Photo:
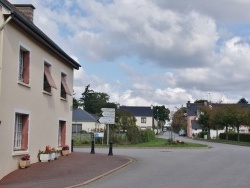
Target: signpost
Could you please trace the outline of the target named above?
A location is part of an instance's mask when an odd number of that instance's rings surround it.
[[[100,117],[99,122],[103,124],[106,124],[107,128],[107,146],[109,143],[109,124],[114,124],[115,122],[115,108],[104,108],[100,109],[102,110],[102,115],[104,116]]]

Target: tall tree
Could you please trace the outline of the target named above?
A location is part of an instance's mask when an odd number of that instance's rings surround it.
[[[117,104],[109,102],[109,98],[110,98],[108,94],[100,92],[94,92],[94,91],[89,89],[90,87],[90,85],[88,85],[85,87],[85,91],[82,93],[82,97],[80,98],[81,104],[87,112],[91,113],[92,114],[100,114],[101,112],[101,108],[116,108]]]
[[[238,104],[248,104],[248,102],[245,98],[241,98],[238,102]]]
[[[172,127],[174,132],[177,132],[182,129],[185,130],[187,129],[187,124],[186,113],[187,111],[185,107],[183,107],[179,109],[173,114],[171,126]]]
[[[212,106],[210,105],[206,105],[208,106],[203,106],[199,108],[200,113],[198,119],[198,123],[208,130],[208,139],[210,139],[210,132],[212,125]]]

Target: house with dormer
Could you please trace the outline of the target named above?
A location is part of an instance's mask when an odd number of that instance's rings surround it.
[[[33,23],[33,15],[35,7],[30,4],[13,5],[8,0],[0,0],[0,149],[1,153],[0,158],[0,179],[12,171],[18,169],[18,163],[22,155],[29,154],[32,163],[38,162],[37,154],[39,150],[44,150],[47,145],[60,149],[64,145],[70,145],[72,132],[72,113],[73,73],[75,69],[79,69],[80,65],[67,54]]]

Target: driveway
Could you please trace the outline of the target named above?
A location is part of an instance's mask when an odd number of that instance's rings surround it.
[[[237,188],[246,188],[250,187],[250,181],[249,177],[250,171],[249,165],[250,147],[237,146],[215,143],[196,141],[181,137],[179,138],[176,134],[176,139],[180,139],[192,142],[205,143],[212,147],[209,149],[170,149],[166,148],[158,149],[132,149],[114,148],[113,151],[114,155],[121,155],[131,157],[135,159],[135,162],[123,169],[88,185],[85,187],[96,188],[159,188],[163,187],[168,188]],[[107,150],[96,148],[96,153],[105,153]],[[161,137],[168,138],[168,133],[164,133]],[[89,149],[75,149],[78,151],[89,151]]]

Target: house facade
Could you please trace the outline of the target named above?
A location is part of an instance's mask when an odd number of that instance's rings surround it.
[[[203,106],[207,106],[209,105],[212,107],[218,105],[222,105],[224,104],[214,103],[203,102],[201,103],[190,103],[190,101],[189,100],[186,106],[187,106],[187,136],[191,138],[195,136],[199,133],[205,129],[200,125],[197,122],[199,114],[199,108]],[[215,130],[211,129],[210,132],[211,139],[212,138],[217,138],[220,133],[224,133],[225,132],[224,128],[223,130]],[[241,125],[239,129],[240,133],[249,133],[250,131],[249,126],[247,126]],[[247,103],[246,107],[250,107]]]
[[[75,109],[73,110],[72,125],[72,133],[78,133],[82,131],[91,132],[103,132],[105,127],[105,125],[98,122],[98,120],[99,118],[94,115],[91,114],[87,112],[83,109],[78,108],[80,109]]]
[[[142,130],[147,129],[153,129],[154,127],[157,123],[155,119],[154,118],[153,106],[148,107],[132,106],[120,106],[119,109],[124,110],[126,110],[130,112],[136,119],[136,126],[140,129]]]
[[[69,56],[38,28],[33,24],[33,12],[35,8],[31,5],[12,5],[6,0],[0,0],[0,149],[1,153],[0,158],[0,179],[12,171],[18,168],[18,162],[23,154],[30,154],[31,163],[38,162],[37,154],[39,150],[44,150],[47,145],[60,149],[63,145],[70,145],[71,139],[72,111],[70,110],[72,105],[73,81],[73,75],[74,69],[79,69],[80,65]]]

